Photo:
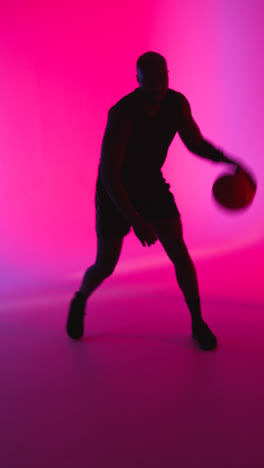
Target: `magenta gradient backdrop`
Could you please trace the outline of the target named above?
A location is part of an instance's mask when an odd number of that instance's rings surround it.
[[[138,56],[151,49],[166,56],[169,72],[169,87],[184,93],[191,103],[193,115],[205,137],[242,161],[257,176],[258,190],[253,206],[242,214],[230,215],[223,212],[212,202],[211,189],[214,179],[226,169],[190,154],[177,135],[171,145],[163,171],[182,214],[185,238],[194,260],[218,257],[234,251],[248,252],[252,268],[252,246],[256,256],[251,282],[261,277],[264,239],[263,204],[264,200],[263,181],[264,164],[263,121],[264,76],[263,53],[264,35],[262,21],[264,10],[263,2],[255,0],[212,1],[208,0],[177,2],[173,0],[143,0],[126,3],[120,0],[95,2],[54,0],[11,3],[0,7],[0,150],[1,286],[50,278],[80,278],[84,270],[94,261],[96,244],[94,194],[101,145],[108,109],[122,97],[137,88],[135,64]],[[144,268],[161,266],[168,261],[160,245],[144,249],[132,232],[126,239],[118,268],[128,270],[137,264]],[[264,297],[259,289],[259,300]]]

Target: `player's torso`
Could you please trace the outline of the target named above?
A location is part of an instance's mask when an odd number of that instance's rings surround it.
[[[125,96],[112,107],[108,112],[115,112],[115,110],[120,110],[128,115],[132,124],[132,133],[127,143],[123,162],[120,175],[120,179],[126,187],[133,189],[135,182],[139,189],[142,184],[153,184],[164,181],[160,170],[165,161],[168,149],[179,127],[180,111],[180,93],[169,88],[158,109],[146,109],[140,88],[136,88],[133,92]]]
[[[147,109],[140,93],[140,88],[136,88],[134,92],[126,96],[117,103],[114,107],[118,107],[127,113],[132,123],[132,133],[127,143],[122,170],[122,174],[129,175],[129,171],[140,170],[144,173],[151,173],[156,170],[160,170],[165,160],[168,149],[176,133],[179,126],[179,102],[178,93],[168,88],[167,93],[160,104],[159,108]]]

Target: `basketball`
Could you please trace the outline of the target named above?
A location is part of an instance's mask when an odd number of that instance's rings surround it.
[[[221,176],[217,178],[213,185],[212,189],[212,193],[214,198],[218,204],[227,209],[232,210],[238,210],[246,208],[251,205],[254,199],[256,191],[256,183],[251,176],[241,168],[239,167],[235,174],[226,174]]]

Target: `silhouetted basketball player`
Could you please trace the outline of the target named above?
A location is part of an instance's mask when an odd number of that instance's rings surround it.
[[[124,237],[129,232],[131,227],[143,246],[151,246],[159,239],[175,268],[177,281],[190,311],[192,322],[192,335],[203,349],[214,349],[217,345],[217,339],[201,317],[200,299],[196,271],[183,239],[181,218],[169,185],[162,176],[161,168],[165,160],[169,146],[177,131],[185,145],[193,153],[216,162],[221,162],[239,166],[237,162],[225,157],[223,153],[203,138],[197,125],[193,119],[189,103],[183,94],[168,88],[168,72],[165,57],[153,52],[148,52],[139,57],[136,64],[139,87],[118,101],[108,112],[108,120],[103,139],[96,188],[96,230],[98,243],[96,261],[85,273],[80,289],[71,301],[66,328],[68,335],[75,340],[83,336],[86,300],[103,281],[112,274],[119,259]]]

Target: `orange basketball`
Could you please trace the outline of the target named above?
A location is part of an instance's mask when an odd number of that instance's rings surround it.
[[[246,172],[239,167],[235,174],[227,174],[217,178],[213,185],[212,190],[213,195],[215,200],[223,207],[232,210],[236,210],[243,209],[247,207],[252,203],[255,196],[256,190],[256,184],[252,177]]]

